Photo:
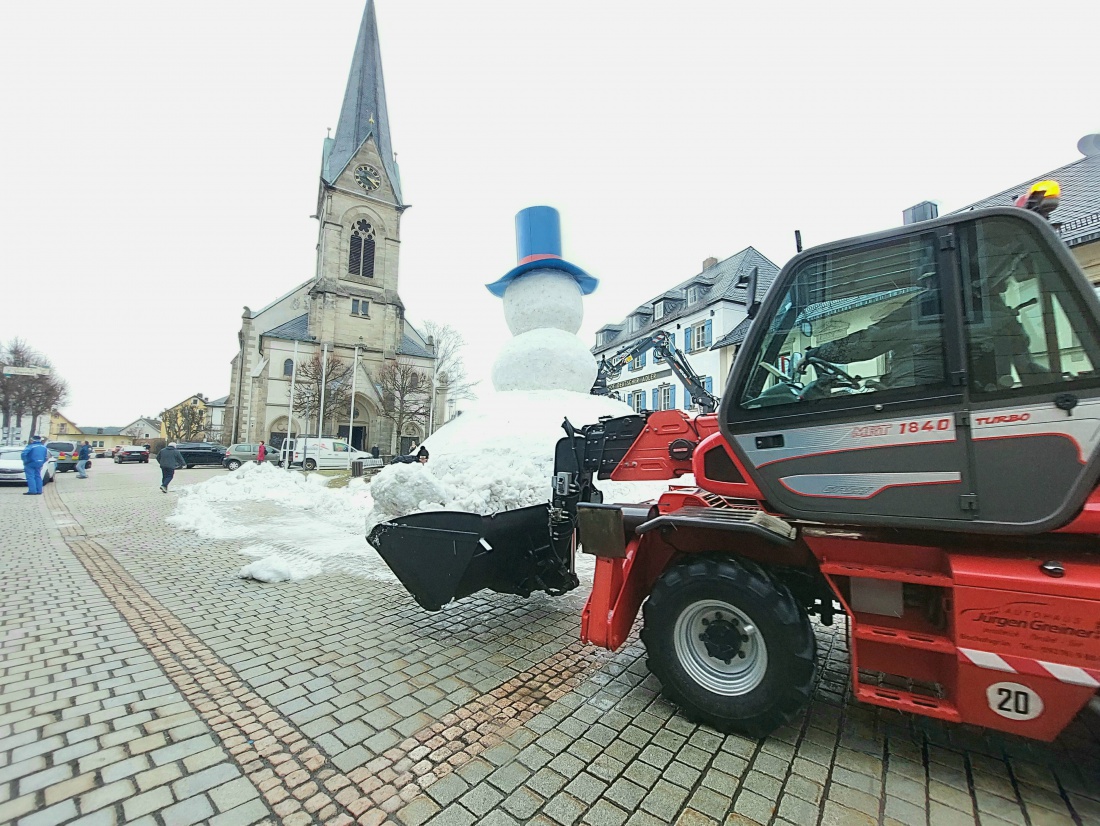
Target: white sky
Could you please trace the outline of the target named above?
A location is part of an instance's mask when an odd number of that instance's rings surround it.
[[[725,258],[752,244],[781,266],[792,254],[796,227],[808,245],[898,225],[903,208],[929,198],[950,211],[1076,159],[1078,137],[1100,129],[1096,60],[1100,2],[746,3],[693,0],[661,3],[618,0],[377,0],[391,127],[409,209],[402,222],[401,294],[412,320],[448,321],[466,334],[469,371],[486,379],[496,350],[509,336],[498,300],[483,288],[515,264],[514,213],[543,202],[562,212],[565,257],[601,279],[601,288],[587,299],[583,338],[697,271],[706,256]],[[314,273],[319,165],[326,126],[335,128],[364,0],[266,4],[199,1],[185,4],[56,1],[0,3],[0,274],[0,339],[22,336],[48,355],[72,388],[67,414],[83,426],[121,425],[199,392],[214,398],[227,393],[242,305],[260,308]]]

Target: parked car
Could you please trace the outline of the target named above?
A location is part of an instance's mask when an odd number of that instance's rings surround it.
[[[95,458],[106,458],[109,454],[111,448],[101,445],[93,448],[93,451]]]
[[[119,446],[114,456],[114,460],[115,464],[130,461],[145,463],[149,463],[150,451],[146,446],[140,445],[124,445]]]
[[[179,442],[177,447],[183,457],[187,468],[191,468],[197,465],[216,466],[222,466],[226,451],[226,446],[217,443],[199,442]]]
[[[57,472],[63,472],[75,470],[78,459],[78,446],[75,442],[69,441],[51,441],[46,444],[47,449],[57,458]]]
[[[301,465],[305,470],[314,470],[318,468],[349,468],[349,461],[363,460],[366,467],[382,466],[381,460],[373,457],[368,453],[352,448],[347,442],[327,437],[319,438],[302,438],[293,440],[289,449],[292,451],[291,465]]]
[[[0,451],[0,483],[27,485],[21,456],[23,447],[2,447]],[[42,469],[42,483],[46,484],[54,482],[58,467],[58,458],[52,451]]]
[[[246,462],[255,462],[258,455],[258,443],[241,443],[231,445],[225,450],[222,464],[231,471],[237,469]],[[280,461],[280,451],[267,444],[265,461],[277,465]]]

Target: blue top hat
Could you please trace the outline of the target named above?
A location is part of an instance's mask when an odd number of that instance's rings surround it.
[[[486,285],[488,290],[498,297],[502,297],[508,285],[515,279],[534,269],[557,269],[571,275],[576,281],[583,295],[591,294],[598,285],[598,280],[561,257],[560,218],[557,210],[547,206],[536,206],[522,209],[516,216],[516,229],[518,265],[497,281]]]

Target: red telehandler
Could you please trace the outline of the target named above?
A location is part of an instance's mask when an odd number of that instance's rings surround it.
[[[551,503],[489,516],[448,512],[413,515],[377,526],[368,538],[422,606],[431,610],[485,588],[508,594],[563,593],[577,585],[572,556],[578,546],[597,557],[593,587],[581,620],[582,639],[613,650],[624,644],[640,610],[649,667],[685,715],[721,729],[763,735],[799,712],[811,694],[816,652],[810,617],[828,626],[841,613],[848,625],[853,693],[863,702],[947,721],[970,723],[1047,741],[1055,738],[1100,688],[1100,301],[1065,246],[1044,220],[1056,192],[1051,185],[1022,205],[959,214],[807,250],[788,262],[763,301],[734,365],[717,412],[694,416],[673,410],[610,418],[575,429],[567,420],[556,453]],[[658,501],[633,504],[603,503],[593,480],[673,480]]]

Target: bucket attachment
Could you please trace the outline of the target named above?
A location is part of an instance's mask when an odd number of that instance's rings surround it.
[[[414,514],[377,525],[366,538],[418,603],[427,610],[435,611],[451,601],[484,589],[527,597],[536,590],[559,595],[575,588],[579,582],[573,570],[572,546],[557,552],[551,537],[550,508],[546,505],[537,505],[487,516],[464,512],[439,511]]]

